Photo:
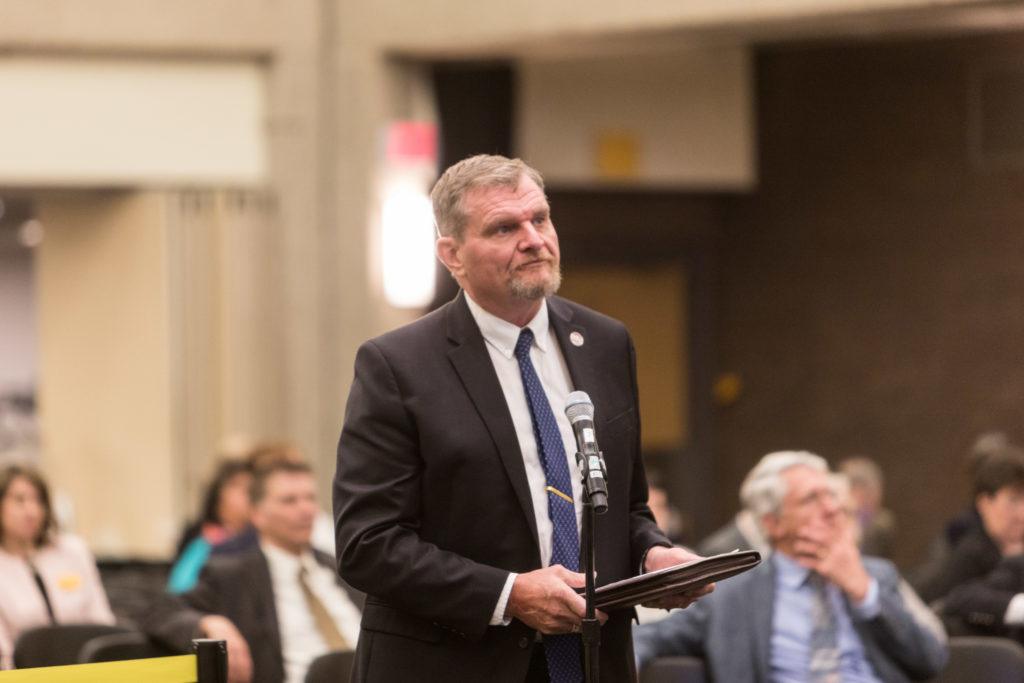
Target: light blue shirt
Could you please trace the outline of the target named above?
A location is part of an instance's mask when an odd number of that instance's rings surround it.
[[[771,645],[771,678],[774,683],[806,683],[809,674],[810,644],[812,626],[811,611],[813,590],[807,581],[810,570],[777,551],[770,557],[774,565],[776,580]],[[852,605],[852,614],[839,588],[832,584],[827,584],[828,598],[838,622],[838,647],[840,651],[840,676],[842,683],[880,683],[867,660],[853,622],[871,619],[879,614],[879,585],[872,577],[866,597],[859,605]]]

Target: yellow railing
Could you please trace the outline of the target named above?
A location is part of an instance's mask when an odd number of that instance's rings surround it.
[[[197,669],[197,658],[195,654],[176,656],[63,666],[29,668],[0,672],[0,683],[194,683],[198,680]]]

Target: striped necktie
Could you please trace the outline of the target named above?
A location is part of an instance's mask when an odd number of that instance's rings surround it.
[[[309,574],[305,566],[301,566],[298,576],[300,586],[316,628],[323,638],[329,651],[350,650],[353,648],[342,635],[333,619],[322,602],[317,596],[311,587]]]
[[[839,657],[837,621],[828,594],[828,584],[824,577],[813,571],[806,580],[812,589],[812,604],[811,608],[812,628],[810,642],[809,683],[837,683],[839,679]]]

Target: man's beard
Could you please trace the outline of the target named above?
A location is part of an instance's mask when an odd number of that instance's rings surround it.
[[[544,299],[555,294],[560,286],[562,277],[560,265],[551,262],[550,276],[542,280],[525,281],[515,272],[509,278],[509,288],[512,294],[524,300],[533,301]]]

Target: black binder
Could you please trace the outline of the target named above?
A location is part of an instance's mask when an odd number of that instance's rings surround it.
[[[600,587],[595,590],[596,607],[603,610],[611,610],[634,606],[651,600],[697,589],[711,583],[729,578],[757,566],[761,561],[761,554],[753,549],[716,555],[651,572]]]

